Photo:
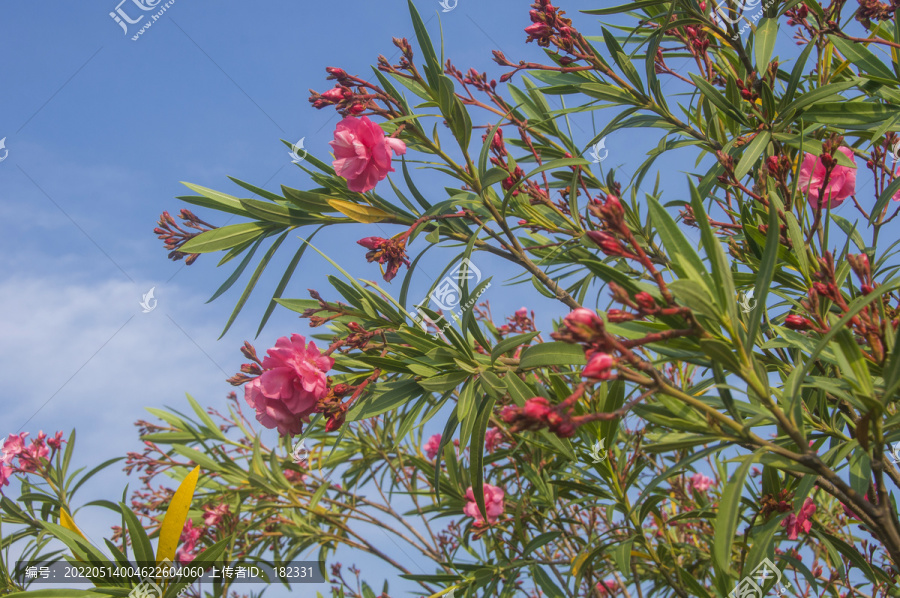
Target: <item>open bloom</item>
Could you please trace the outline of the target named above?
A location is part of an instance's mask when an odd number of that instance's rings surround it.
[[[398,155],[403,155],[406,151],[406,144],[398,139],[386,138],[382,128],[365,117],[346,117],[337,125],[334,135],[334,141],[329,142],[334,151],[335,159],[333,166],[337,175],[346,178],[349,190],[363,193],[375,188],[376,184],[386,178],[388,172],[395,171],[391,166],[391,151]]]
[[[430,437],[423,447],[423,449],[430,460],[434,460],[439,450],[440,444],[442,438],[442,434],[435,434]]]
[[[487,430],[485,434],[485,449],[490,453],[492,453],[504,439],[503,433],[497,427],[492,427]]]
[[[269,349],[262,363],[265,371],[245,386],[245,401],[257,411],[257,420],[266,428],[277,428],[280,435],[295,435],[302,431],[302,422],[307,422],[316,407],[317,401],[328,393],[326,372],[333,366],[334,360],[321,354],[313,342],[306,343],[304,336],[292,334],[290,338],[284,337],[279,338],[274,348]]]
[[[827,169],[821,158],[808,153],[806,153],[799,172],[798,181],[798,189],[803,193],[808,193],[810,204],[817,208],[822,207],[834,208],[840,205],[844,200],[855,192],[856,174],[856,168],[835,165],[828,179],[827,187],[823,188]],[[837,149],[856,164],[853,152],[849,148],[841,146]]]
[[[816,510],[816,506],[811,499],[807,498],[797,515],[791,513],[781,522],[781,526],[786,528],[789,540],[797,540],[799,532],[810,533],[812,523],[810,519],[812,515]]]
[[[9,478],[13,475],[13,470],[10,466],[0,463],[0,492],[3,486],[9,485]]]
[[[25,437],[30,434],[27,432],[23,432],[17,435],[11,434],[4,442],[2,448],[2,455],[0,455],[0,462],[8,465],[11,463],[13,458],[17,457],[26,450],[25,443]]]
[[[504,509],[503,503],[505,494],[503,490],[497,487],[484,483],[483,488],[487,520],[490,525],[495,524]],[[466,492],[467,503],[464,508],[464,513],[468,516],[472,517],[476,526],[482,526],[485,522],[475,500],[473,489],[470,485]]]
[[[180,538],[182,544],[176,553],[176,561],[180,563],[185,564],[192,562],[196,556],[196,545],[204,530],[202,527],[194,528],[192,519],[187,519]]]
[[[712,479],[700,473],[697,473],[691,477],[690,480],[691,487],[701,492],[706,492],[713,483]]]
[[[230,513],[229,505],[224,503],[211,507],[207,506],[204,511],[203,519],[207,526],[217,525],[222,519],[226,515]]]

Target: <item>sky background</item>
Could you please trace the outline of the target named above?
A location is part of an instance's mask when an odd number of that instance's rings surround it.
[[[219,2],[178,0],[136,42],[130,38],[143,23],[131,26],[127,36],[109,15],[119,0],[75,2],[8,0],[0,6],[0,33],[7,55],[0,63],[0,133],[10,154],[0,164],[0,215],[5,229],[0,237],[0,358],[5,376],[0,396],[1,434],[78,429],[75,464],[91,466],[142,447],[132,422],[148,417],[144,407],[188,408],[183,394],[189,393],[205,406],[221,407],[231,387],[225,382],[244,360],[238,349],[248,339],[262,352],[280,336],[310,331],[294,313],[278,307],[260,337],[253,341],[259,320],[293,250],[287,243],[261,279],[254,294],[228,333],[217,340],[244,285],[240,282],[216,302],[204,303],[232,270],[233,263],[217,270],[215,257],[202,256],[191,268],[170,260],[152,231],[161,211],[189,207],[174,197],[193,194],[178,182],[186,181],[244,197],[249,196],[225,177],[230,175],[278,193],[280,185],[309,189],[308,177],[292,163],[281,140],[304,139],[305,149],[328,163],[333,129],[340,118],[333,109],[311,109],[308,89],[329,90],[324,67],[335,66],[365,77],[380,53],[397,62],[391,36],[414,38],[405,2]],[[497,79],[503,72],[491,59],[491,50],[502,49],[511,60],[542,60],[540,48],[524,43],[529,1],[460,1],[453,11],[441,14],[437,0],[416,2],[434,40],[443,26],[445,53],[463,72],[472,67]],[[524,304],[538,312],[539,329],[566,310],[526,287],[503,288],[511,273],[503,262],[479,255],[475,264],[495,281],[486,295],[496,316],[505,317]],[[397,234],[400,228],[359,225],[358,234],[318,235],[316,245],[355,276],[378,280],[377,266],[366,263],[356,238]],[[658,140],[657,133],[632,129],[606,139],[610,157],[603,165],[634,169]],[[284,296],[307,299],[306,288],[315,288],[334,299],[324,276],[336,273],[326,261],[308,251]],[[118,501],[125,484],[140,485],[114,465],[80,492],[78,504],[98,497]],[[81,511],[75,520],[95,541],[108,536],[110,520],[100,508]],[[579,9],[612,4],[575,0],[562,5],[583,32],[600,35],[596,17],[576,14]],[[383,574],[380,563],[352,554],[345,562]],[[577,121],[577,137],[585,145],[593,136],[590,117]],[[156,310],[142,314],[141,296],[155,286]],[[190,208],[212,224],[223,225],[228,215]],[[425,267],[413,285],[423,296],[433,279]],[[672,174],[694,167],[690,159],[684,164],[664,162],[660,172]],[[680,173],[666,189],[678,192],[685,179]],[[430,180],[422,184],[440,191],[446,181]],[[127,0],[123,7],[132,17],[142,13]],[[413,255],[425,247],[422,236],[411,248]],[[275,431],[266,431],[264,441],[275,444]],[[792,46],[784,32],[778,48]],[[605,124],[602,111],[596,118],[597,130]],[[399,294],[400,276],[391,287]]]

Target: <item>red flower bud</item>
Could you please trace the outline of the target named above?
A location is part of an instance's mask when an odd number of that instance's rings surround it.
[[[649,293],[645,292],[638,292],[634,297],[635,300],[641,308],[648,311],[652,311],[656,309],[657,306],[655,301]]]
[[[345,77],[347,76],[345,71],[339,68],[335,67],[327,67],[326,70],[329,74],[337,78]]]
[[[612,377],[611,370],[615,365],[615,359],[607,353],[597,352],[592,356],[582,372],[582,377],[592,378],[600,380],[607,380]]]
[[[359,114],[365,111],[366,107],[364,104],[360,103],[356,103],[350,107],[349,112],[352,114]]]
[[[527,400],[524,407],[524,414],[531,419],[538,420],[542,420],[551,412],[547,398],[539,397],[534,397]]]
[[[339,102],[344,98],[344,94],[342,89],[338,86],[321,94],[321,97],[333,102]]]
[[[787,328],[794,330],[807,330],[811,328],[812,324],[809,320],[799,315],[791,314],[786,317],[784,323]]]

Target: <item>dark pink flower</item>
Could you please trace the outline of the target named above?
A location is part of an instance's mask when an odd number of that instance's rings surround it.
[[[442,434],[435,434],[430,437],[423,447],[423,449],[430,460],[434,460],[439,450],[442,437]]]
[[[585,377],[600,380],[608,380],[613,376],[611,371],[615,364],[615,359],[609,354],[601,352],[597,352],[593,354],[582,372],[582,376]]]
[[[13,475],[13,470],[10,466],[0,463],[0,492],[2,492],[2,487],[8,485],[9,485],[9,478]]]
[[[209,526],[217,525],[222,519],[226,515],[230,514],[229,505],[223,503],[213,507],[205,506],[203,518],[206,525]]]
[[[344,118],[337,126],[334,135],[334,141],[330,142],[336,159],[333,163],[336,174],[346,179],[350,190],[363,193],[375,188],[376,184],[386,178],[388,172],[394,171],[391,165],[391,152],[402,156],[406,151],[406,144],[398,139],[386,138],[382,129],[366,117],[357,118],[352,116]]]
[[[264,372],[245,386],[245,401],[257,411],[257,420],[266,428],[277,428],[280,435],[295,435],[302,431],[302,422],[307,422],[316,407],[317,401],[328,393],[326,372],[333,366],[335,360],[321,354],[313,342],[306,343],[305,337],[293,333],[290,338],[284,337],[279,338],[274,348],[269,349],[262,363]]]
[[[789,540],[797,540],[799,532],[810,533],[812,523],[810,518],[816,510],[816,506],[811,499],[807,498],[797,515],[791,513],[781,522],[781,526],[786,528]]]
[[[834,208],[840,205],[844,200],[855,192],[856,174],[856,168],[835,165],[828,179],[827,188],[822,188],[827,170],[822,158],[806,153],[803,160],[798,177],[798,189],[801,193],[808,194],[810,204],[814,207],[829,207]],[[847,147],[839,147],[838,150],[856,164],[855,157],[851,149]]]
[[[520,318],[524,318],[528,317],[528,311],[526,307],[522,307],[514,312],[516,317]]]
[[[487,520],[490,525],[494,525],[504,510],[504,498],[505,494],[503,490],[490,484],[484,483],[483,488]],[[464,513],[468,516],[472,517],[476,526],[481,526],[485,523],[475,500],[473,489],[470,485],[466,492],[467,503],[464,508]]]
[[[485,449],[491,454],[505,438],[503,434],[497,427],[492,427],[485,432]]]
[[[712,479],[700,473],[697,473],[691,477],[690,480],[691,487],[701,492],[705,492],[711,487],[713,483]]]

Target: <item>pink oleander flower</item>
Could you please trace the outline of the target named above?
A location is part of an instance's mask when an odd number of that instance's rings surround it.
[[[608,380],[613,377],[611,371],[615,364],[615,359],[609,354],[601,352],[597,352],[593,354],[582,372],[582,376],[599,380]]]
[[[4,442],[2,448],[2,456],[0,456],[0,462],[9,465],[12,461],[12,459],[21,455],[26,450],[25,443],[25,437],[30,434],[27,432],[23,432],[17,435],[11,434]]]
[[[27,446],[18,454],[19,460],[19,468],[25,472],[34,472],[40,465],[42,459],[49,459],[49,450],[45,443],[46,435],[41,430],[37,437],[31,441],[31,445]]]
[[[600,596],[606,596],[613,593],[617,591],[620,585],[614,580],[607,579],[599,582],[596,585],[596,590]]]
[[[213,526],[218,524],[222,520],[224,516],[230,514],[229,505],[224,503],[214,506],[216,507],[205,507],[203,517],[204,521],[207,526]]]
[[[204,531],[203,527],[194,527],[192,519],[187,519],[180,538],[181,542],[181,546],[176,553],[176,561],[184,564],[192,562],[196,556],[196,545]]]
[[[321,354],[313,342],[306,343],[305,337],[293,333],[290,338],[284,337],[279,338],[274,348],[270,348],[262,362],[264,373],[245,385],[245,401],[257,411],[256,419],[267,428],[277,428],[280,435],[285,436],[299,434],[302,430],[302,423],[307,422],[316,407],[317,401],[328,393],[326,373],[333,367],[334,359]]]
[[[434,460],[439,451],[442,434],[433,434],[429,439],[423,446],[423,449],[430,460]]]
[[[799,532],[807,534],[810,532],[812,524],[811,519],[812,514],[816,511],[816,506],[811,499],[807,498],[797,515],[791,513],[781,522],[781,526],[786,528],[789,540],[797,540]]]
[[[0,493],[2,493],[2,487],[9,485],[9,479],[13,474],[13,468],[7,465],[0,463]]]
[[[490,454],[494,451],[504,439],[503,433],[497,427],[492,427],[485,432],[485,448]]]
[[[844,200],[855,192],[857,168],[835,165],[830,175],[827,188],[822,188],[827,170],[821,158],[806,152],[798,177],[798,190],[802,193],[808,193],[810,203],[813,207],[822,208],[829,207],[833,209],[840,205]],[[839,147],[838,150],[856,164],[855,157],[851,149],[847,147]]]
[[[514,312],[516,317],[520,318],[524,318],[528,317],[528,312],[527,308],[524,306]]]
[[[697,490],[700,492],[706,492],[713,484],[713,480],[710,478],[700,473],[697,473],[690,478],[690,483],[692,488]]]
[[[391,165],[391,151],[398,156],[406,153],[406,144],[398,139],[386,138],[382,128],[365,117],[358,118],[350,116],[345,118],[337,125],[334,135],[334,141],[330,142],[336,159],[333,163],[336,174],[346,179],[349,190],[364,193],[375,188],[376,184],[386,178],[388,172],[394,171]]]
[[[504,497],[505,495],[504,490],[486,483],[483,486],[487,519],[489,525],[495,524],[504,510]],[[485,522],[476,503],[474,495],[473,489],[470,485],[466,492],[467,503],[463,510],[465,515],[472,517],[475,521],[475,526],[482,526]]]

